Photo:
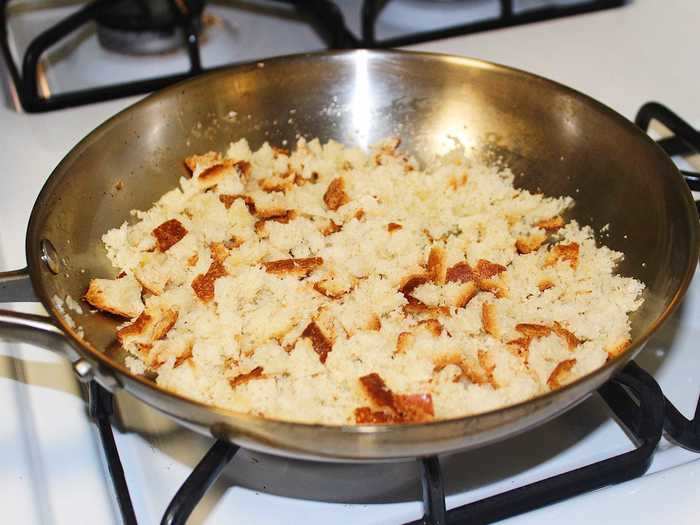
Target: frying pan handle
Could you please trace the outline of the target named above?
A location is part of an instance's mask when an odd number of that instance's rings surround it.
[[[61,330],[52,322],[51,317],[0,309],[0,337],[31,344],[64,354],[68,354],[69,358],[77,359],[76,353],[69,345]]]
[[[102,373],[98,373],[95,366],[87,360],[81,357],[78,353],[69,343],[62,330],[48,316],[24,313],[10,310],[0,309],[0,339],[7,339],[18,342],[27,343],[53,351],[69,359],[79,380],[85,382],[95,379],[108,390],[112,391],[119,385],[113,376]],[[34,302],[38,301],[32,286],[27,268],[15,271],[0,272],[0,303],[13,302]]]
[[[4,337],[32,344],[55,351],[64,347],[68,347],[67,342],[61,331],[51,320],[48,316],[29,314],[8,310],[0,310],[0,334]],[[0,272],[0,303],[19,302],[37,302],[31,282],[28,269],[24,268],[16,271]]]
[[[0,303],[11,302],[35,302],[38,300],[34,292],[30,277],[28,268],[17,270],[4,272],[0,272]]]
[[[67,342],[61,331],[51,320],[48,316],[29,314],[8,310],[0,310],[0,334],[11,339],[29,343],[55,351],[64,347],[68,347]],[[37,302],[31,282],[28,269],[24,268],[16,271],[0,272],[0,303],[17,302]]]
[[[7,339],[18,342],[27,343],[47,349],[68,358],[79,381],[84,382],[95,380],[108,390],[113,392],[119,385],[116,379],[110,374],[99,372],[96,366],[82,357],[69,343],[61,329],[55,325],[50,317],[46,316],[0,309],[0,339]]]

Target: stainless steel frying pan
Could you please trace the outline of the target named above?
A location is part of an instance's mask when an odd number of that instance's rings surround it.
[[[252,449],[284,455],[327,460],[385,460],[428,455],[476,447],[524,431],[572,407],[607,380],[632,358],[681,300],[698,261],[698,216],[689,190],[669,158],[638,128],[598,102],[556,83],[517,70],[465,58],[418,53],[357,51],[286,57],[205,75],[158,92],[111,118],[88,135],[60,163],[46,182],[31,213],[26,242],[28,269],[0,275],[0,294],[4,301],[30,299],[32,289],[52,317],[44,317],[0,311],[0,334],[48,347],[69,357],[80,380],[95,379],[110,390],[121,388],[191,428]],[[577,203],[570,216],[596,228],[611,224],[604,243],[627,254],[620,273],[641,279],[647,286],[645,305],[632,317],[633,344],[626,352],[597,371],[557,391],[511,407],[461,419],[397,426],[326,426],[275,421],[206,406],[160,388],[151,381],[131,374],[123,365],[123,355],[114,344],[115,320],[97,314],[70,315],[85,332],[82,338],[56,306],[53,297],[82,297],[91,276],[115,276],[99,242],[102,233],[127,219],[132,208],[146,209],[184,174],[183,158],[191,153],[226,148],[229,142],[245,136],[255,148],[266,140],[276,145],[294,142],[297,134],[362,146],[389,135],[400,134],[405,148],[422,156],[446,151],[455,137],[488,158],[501,158],[519,174],[516,185],[551,195],[575,195]]]

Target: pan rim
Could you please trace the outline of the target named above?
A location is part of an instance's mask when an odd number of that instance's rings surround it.
[[[61,159],[45,182],[33,205],[27,229],[25,251],[32,283],[39,299],[74,347],[109,370],[109,374],[125,376],[160,395],[171,397],[194,408],[206,410],[220,417],[240,421],[273,422],[277,425],[298,428],[334,430],[340,433],[357,435],[394,433],[413,428],[426,428],[467,423],[481,417],[504,415],[536,402],[546,402],[565,395],[595,376],[606,377],[614,374],[640,351],[648,340],[676,309],[685,295],[695,272],[700,254],[700,226],[692,194],[671,159],[665,158],[675,175],[675,186],[683,194],[685,202],[684,214],[690,227],[689,254],[684,274],[670,302],[653,322],[649,323],[626,350],[597,369],[560,388],[511,405],[471,415],[420,423],[393,425],[336,425],[300,422],[263,417],[210,405],[162,387],[145,377],[133,374],[122,364],[116,362],[79,337],[75,330],[66,323],[47,295],[39,269],[38,244],[32,241],[37,229],[37,219],[49,196],[52,184],[63,173],[64,169],[96,136],[141,107],[149,105],[185,87],[202,82],[211,82],[221,77],[259,67],[259,63],[271,64],[323,59],[340,59],[351,60],[360,54],[387,58],[422,59],[434,61],[455,63],[473,68],[494,70],[513,77],[541,82],[572,96],[607,115],[620,125],[635,133],[651,147],[667,155],[652,139],[619,113],[589,96],[563,84],[520,69],[470,57],[438,53],[403,50],[362,50],[326,51],[288,55],[221,68],[174,84],[151,94],[123,109],[96,127],[82,139]],[[576,398],[572,404],[590,394],[601,382]],[[157,407],[162,412],[171,415],[167,410]],[[177,419],[189,421],[178,414]],[[141,402],[150,403],[137,396]],[[116,378],[122,387],[124,382]]]

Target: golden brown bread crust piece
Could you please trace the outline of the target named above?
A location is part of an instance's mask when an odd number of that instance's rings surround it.
[[[563,261],[568,262],[571,268],[575,270],[578,266],[579,254],[579,245],[575,242],[567,244],[558,244],[554,246],[548,255],[544,266],[552,266],[558,261]]]
[[[500,336],[500,331],[497,325],[495,317],[495,305],[491,303],[485,302],[482,306],[482,325],[485,332],[497,338],[501,337]]]
[[[399,290],[404,296],[408,302],[408,304],[423,304],[417,299],[411,295],[412,293],[417,287],[430,281],[430,277],[426,275],[414,275],[408,277],[401,286]]]
[[[487,351],[483,350],[478,350],[477,354],[479,363],[482,368],[486,374],[487,381],[494,389],[499,388],[499,386],[495,379],[494,372],[496,367],[490,355]]]
[[[374,411],[368,406],[356,408],[354,412],[355,420],[356,424],[380,424],[393,423],[393,415],[380,411]]]
[[[345,191],[344,192],[345,184],[344,180],[341,176],[332,180],[327,189],[323,197],[324,202],[329,210],[334,211],[351,200]]]
[[[565,340],[567,344],[569,350],[574,350],[581,342],[574,334],[565,328],[558,322],[554,321],[552,328],[552,331]]]
[[[287,224],[298,216],[295,210],[282,210],[278,209],[276,210],[266,210],[262,212],[258,211],[258,216],[264,216],[254,224],[254,229],[259,236],[266,236],[265,224],[270,221]]]
[[[531,337],[521,337],[507,342],[507,347],[510,352],[517,357],[521,358],[526,365],[528,363],[529,351],[529,346],[531,341]]]
[[[242,199],[248,209],[250,214],[256,214],[256,208],[254,200],[250,196],[246,195],[236,194],[223,194],[219,195],[219,199],[224,205],[226,209],[229,209],[235,200]]]
[[[396,349],[394,353],[397,354],[405,353],[412,344],[415,338],[411,332],[401,332],[397,337]]]
[[[359,380],[366,394],[374,404],[380,407],[392,407],[394,403],[393,394],[391,390],[386,385],[382,378],[376,373],[370,373],[370,374],[360,377]]]
[[[165,252],[184,237],[188,232],[179,220],[175,219],[169,219],[151,231],[156,240],[157,249],[161,252]]]
[[[234,166],[230,160],[224,160],[223,162],[215,164],[206,168],[199,174],[198,179],[201,183],[207,184],[213,184],[219,182],[227,170]]]
[[[397,137],[393,137],[385,141],[381,146],[374,154],[372,159],[375,165],[382,165],[382,156],[395,156],[396,151],[401,143],[401,139]]]
[[[301,337],[310,339],[314,350],[319,356],[320,363],[325,363],[328,355],[333,350],[333,343],[323,332],[319,326],[314,320],[303,330]]]
[[[412,295],[413,290],[419,286],[432,280],[432,276],[428,274],[411,275],[405,279],[399,290],[406,298],[407,302],[403,307],[403,311],[405,315],[414,314],[428,314],[439,315],[437,314],[449,315],[449,308],[445,306],[429,306],[420,301]]]
[[[488,279],[484,279],[479,281],[478,286],[479,290],[492,293],[498,298],[502,298],[508,296],[508,291],[506,286],[502,282],[495,280]]]
[[[256,215],[258,217],[262,220],[273,220],[282,223],[286,224],[297,216],[295,210],[287,209],[274,208],[270,209],[257,210]]]
[[[338,232],[342,230],[342,224],[337,224],[331,219],[327,225],[321,230],[322,235],[327,236],[331,235]]]
[[[473,281],[477,283],[482,280],[488,279],[508,270],[505,266],[482,259],[481,258],[473,269],[466,261],[459,262],[446,271],[446,282],[464,282]]]
[[[436,319],[430,318],[431,319],[426,319],[418,322],[418,326],[427,329],[433,336],[438,337],[442,334],[443,328],[442,324]]]
[[[377,314],[372,314],[366,326],[366,329],[369,330],[376,331],[380,331],[382,326],[381,319]]]
[[[520,323],[515,326],[515,330],[519,332],[525,336],[529,338],[540,337],[545,337],[551,334],[552,330],[550,327],[543,325],[531,323]]]
[[[263,367],[258,366],[249,372],[248,373],[240,374],[228,380],[231,388],[236,388],[236,387],[249,382],[253,380],[258,379],[264,378],[263,371],[264,373]]]
[[[489,374],[478,361],[473,358],[467,357],[456,353],[441,356],[434,360],[434,371],[439,372],[447,366],[452,365],[457,366],[460,370],[460,374],[454,378],[454,382],[458,382],[463,379],[465,379],[474,384],[479,385],[484,385],[489,384]]]
[[[215,163],[221,161],[222,158],[220,153],[211,151],[201,155],[193,155],[186,158],[184,162],[188,170],[193,173],[199,163],[205,163],[210,164]]]
[[[560,388],[570,375],[571,370],[576,363],[576,359],[569,359],[558,363],[550,375],[547,381],[548,386],[552,389],[556,389]]]
[[[161,311],[159,316],[153,316],[154,312],[143,311],[134,322],[118,330],[116,334],[119,342],[123,345],[127,337],[136,336],[144,334],[150,330],[149,339],[153,342],[164,338],[177,321],[178,317],[178,311],[171,309],[166,309]]]
[[[249,180],[252,171],[252,167],[250,163],[246,161],[238,161],[233,164],[233,166],[236,170],[243,181]]]
[[[501,298],[507,296],[507,288],[502,282],[492,279],[507,270],[505,266],[488,261],[481,258],[473,269],[466,261],[459,262],[445,271],[445,282],[452,282],[475,283],[476,287],[474,291],[467,290],[460,302],[467,304],[471,299],[477,290],[493,293],[496,297]]]
[[[432,420],[434,416],[433,402],[430,394],[410,394],[406,395],[394,394],[387,386],[378,373],[372,373],[365,376],[360,377],[359,381],[366,395],[378,410],[374,410],[369,407],[360,407],[355,410],[355,417],[356,423],[414,423]]]
[[[564,219],[560,216],[556,216],[551,218],[542,220],[537,222],[536,226],[547,231],[556,231],[561,228],[565,225]]]
[[[129,336],[136,335],[143,333],[148,325],[152,320],[151,316],[144,311],[139,315],[133,323],[122,328],[116,332],[117,338],[119,342],[123,344],[124,339]]]
[[[464,285],[457,298],[456,305],[458,308],[462,308],[466,306],[471,300],[478,293],[479,289],[474,282],[469,282]]]
[[[446,281],[446,274],[447,270],[446,265],[446,253],[444,249],[440,247],[432,247],[429,254],[428,263],[428,272],[435,284],[444,284]]]
[[[228,240],[223,243],[225,247],[229,250],[233,249],[238,248],[243,245],[245,241],[242,239],[236,238],[235,236]]]
[[[274,146],[270,146],[273,152],[273,156],[276,158],[280,156],[289,156],[290,154],[290,150],[286,148]]]
[[[320,257],[312,257],[308,258],[286,259],[281,260],[262,262],[264,269],[265,267],[266,272],[278,275],[290,275],[305,276],[315,269],[323,264],[323,259]]]
[[[426,393],[424,394],[399,394],[394,396],[394,406],[397,416],[398,423],[417,423],[431,421],[434,417],[434,408],[431,394]]]
[[[314,290],[328,298],[333,299],[337,299],[348,293],[348,290],[333,288],[330,282],[324,281],[321,281],[314,283],[313,288]]]
[[[414,314],[439,315],[450,315],[450,309],[446,306],[429,306],[423,303],[417,302],[418,303],[404,305],[402,309],[405,315]]]
[[[183,364],[185,362],[193,357],[192,348],[191,344],[184,352],[177,357],[173,366],[173,368],[177,368]]]
[[[608,360],[612,359],[623,353],[631,344],[631,340],[628,338],[624,338],[605,348],[608,354]]]
[[[575,335],[564,327],[559,323],[555,321],[551,327],[549,326],[531,323],[520,323],[515,326],[516,330],[524,336],[507,342],[511,352],[523,359],[526,364],[528,360],[529,346],[533,339],[540,337],[545,337],[554,333],[565,341],[569,350],[573,351],[581,342]]]
[[[462,261],[447,269],[446,276],[446,280],[449,282],[462,282],[475,281],[474,275],[472,270],[470,266],[466,261]]]
[[[212,151],[204,155],[194,155],[185,159],[185,163],[191,174],[193,174],[198,164],[206,164],[206,167],[198,174],[197,181],[199,185],[206,188],[214,186],[220,182],[227,172],[233,168],[243,180],[247,180],[250,176],[251,166],[247,161],[239,161],[235,162],[230,159],[223,159],[221,155]]]
[[[211,255],[213,259],[217,261],[222,262],[228,257],[229,251],[225,243],[221,242],[214,242],[209,245]]]
[[[451,189],[455,191],[460,188],[466,185],[468,181],[468,174],[464,173],[456,177],[451,177],[448,184]]]
[[[127,318],[133,318],[139,315],[143,309],[143,304],[141,298],[142,288],[138,280],[131,279],[127,280],[121,280],[126,274],[114,280],[102,279],[92,279],[83,297],[88,303],[100,310],[106,312]],[[132,286],[130,290],[123,288]]]
[[[535,234],[527,237],[521,237],[516,240],[516,248],[519,254],[527,254],[537,250],[544,242],[547,238],[543,235]]]
[[[206,273],[198,275],[192,282],[191,286],[198,298],[204,302],[209,302],[214,298],[215,290],[215,280],[228,274],[227,273],[221,261],[214,259]]]
[[[156,341],[164,338],[177,321],[179,314],[177,310],[171,309],[162,310],[162,316],[158,319],[156,321],[153,327],[153,340]]]
[[[538,284],[538,289],[542,292],[553,287],[554,287],[554,283],[551,280],[547,279],[542,279]]]

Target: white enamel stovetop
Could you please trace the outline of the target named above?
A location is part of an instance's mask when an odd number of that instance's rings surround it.
[[[638,0],[625,8],[576,18],[425,44],[419,49],[468,55],[516,66],[564,82],[603,101],[630,118],[645,100],[660,100],[698,126],[700,122],[700,75],[696,58],[699,47],[700,6],[697,2]],[[40,349],[0,341],[0,523],[120,523],[95,430],[86,417],[85,403],[69,366],[60,358]],[[237,456],[192,516],[191,523],[274,523],[393,524],[418,518],[421,513],[414,464],[369,466],[323,466],[272,459],[243,452]],[[448,508],[631,449],[631,442],[608,417],[602,402],[594,396],[571,412],[524,436],[478,451],[443,459]],[[0,108],[0,149],[3,158],[0,179],[0,269],[23,267],[23,237],[31,206],[45,178],[67,150],[101,121],[134,100],[129,99],[41,115],[20,114],[7,107]],[[641,479],[605,489],[512,519],[513,524],[580,523],[696,524],[700,513],[700,457],[662,440],[649,472]],[[119,396],[120,429],[115,431],[139,523],[158,523],[168,501],[212,442],[182,429],[131,398]],[[700,392],[700,281],[696,279],[682,307],[651,341],[639,361],[658,380],[666,394],[686,415],[690,415]]]

